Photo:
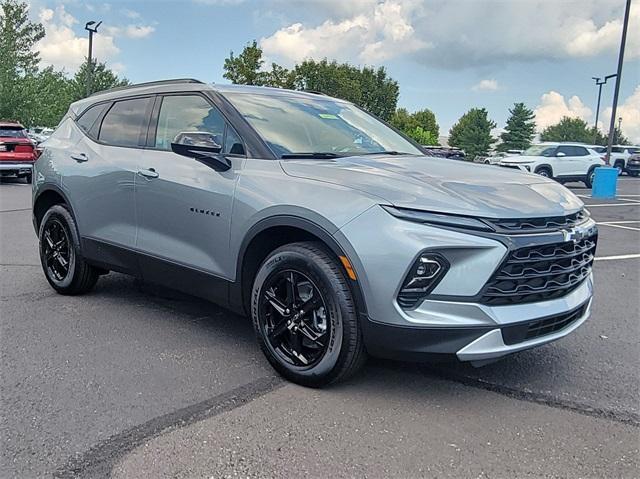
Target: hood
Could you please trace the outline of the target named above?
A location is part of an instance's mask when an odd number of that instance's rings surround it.
[[[283,171],[290,176],[321,181],[353,188],[379,198],[381,203],[403,208],[489,218],[515,218],[561,216],[574,213],[583,207],[583,203],[570,191],[554,181],[539,176],[509,169],[427,156],[380,156],[358,156],[328,160],[281,160]]]

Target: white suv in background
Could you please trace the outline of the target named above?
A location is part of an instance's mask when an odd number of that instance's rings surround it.
[[[583,181],[587,187],[591,189],[595,168],[606,165],[604,161],[598,153],[591,147],[578,143],[562,143],[544,143],[533,145],[518,156],[508,157],[501,160],[499,166],[535,173],[545,177],[552,178],[562,183],[572,181]]]
[[[630,156],[640,153],[640,146],[616,145],[612,147],[611,156],[611,160],[610,164],[618,169],[618,174],[621,175],[625,172],[631,174],[628,170],[628,166],[627,164]],[[606,155],[606,148],[605,153]]]

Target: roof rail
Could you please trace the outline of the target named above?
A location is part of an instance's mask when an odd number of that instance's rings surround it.
[[[92,93],[90,97],[97,95],[116,91],[120,91],[130,89],[141,87],[163,85],[175,84],[186,83],[194,83],[201,84],[205,83],[197,79],[189,78],[179,78],[177,79],[173,79],[154,81],[135,84],[122,86],[96,92]]]

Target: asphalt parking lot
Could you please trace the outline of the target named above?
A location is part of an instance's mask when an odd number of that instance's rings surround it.
[[[480,369],[454,363],[420,365],[371,360],[363,373],[350,381],[324,390],[311,390],[288,384],[276,377],[255,345],[250,322],[202,301],[152,287],[116,273],[101,278],[95,291],[83,297],[62,297],[50,290],[40,268],[30,213],[30,186],[9,179],[0,184],[0,379],[2,458],[0,477],[255,477],[259,476],[302,477],[638,477],[640,432],[640,179],[621,177],[616,201],[593,200],[578,184],[567,185],[586,202],[601,231],[595,266],[596,295],[592,318],[572,335],[556,343],[518,354]]]

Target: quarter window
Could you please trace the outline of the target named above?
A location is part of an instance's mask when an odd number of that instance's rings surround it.
[[[213,136],[213,140],[222,147],[222,152],[229,154],[246,154],[241,140],[235,131],[231,128],[217,109],[201,96],[197,95],[172,95],[163,98],[158,118],[158,123],[155,144],[156,149],[171,150],[171,144],[178,134],[186,132],[201,132],[208,133]]]
[[[147,97],[119,101],[115,103],[103,119],[99,135],[99,140],[105,143],[116,146],[135,147],[141,146],[145,144],[148,125],[148,117],[153,104],[153,98]]]
[[[97,121],[109,104],[107,103],[103,103],[101,104],[95,105],[86,110],[78,119],[76,122],[79,128],[83,130],[87,134],[92,137],[97,138],[98,126],[99,126]]]

